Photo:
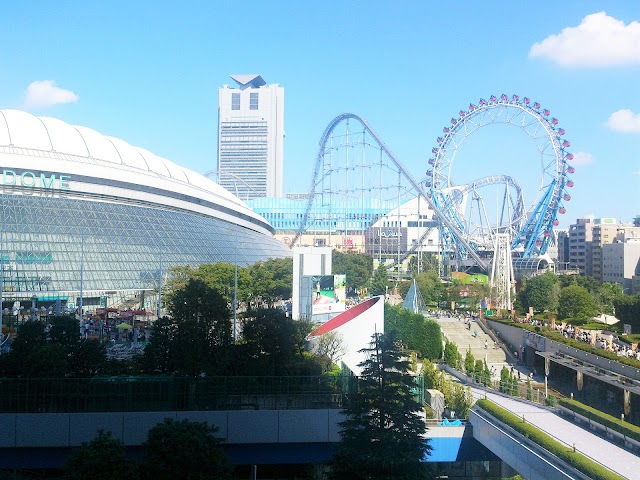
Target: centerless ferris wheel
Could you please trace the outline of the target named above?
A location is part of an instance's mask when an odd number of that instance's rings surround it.
[[[558,215],[567,212],[563,203],[572,199],[567,190],[575,184],[569,177],[576,170],[568,163],[575,157],[567,150],[571,143],[564,138],[565,131],[547,109],[526,97],[502,95],[498,97],[492,95],[489,100],[481,99],[458,113],[443,130],[443,135],[437,138],[437,145],[431,149],[432,156],[428,161],[429,167],[424,185],[442,220],[441,235],[444,250],[454,254],[459,261],[486,256],[483,252],[492,252],[498,235],[507,237],[514,257],[530,258],[545,254],[549,246],[554,226],[559,224]],[[535,146],[537,154],[537,192],[527,192],[533,202],[525,204],[521,187],[514,177],[504,175],[487,176],[470,182],[456,184],[462,168],[456,164],[456,157],[461,147],[470,136],[489,125],[510,124],[524,132]],[[488,194],[493,197],[491,202],[484,201]]]

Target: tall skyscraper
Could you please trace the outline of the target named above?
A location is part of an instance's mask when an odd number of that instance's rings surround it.
[[[230,75],[237,85],[235,88],[225,85],[219,89],[218,154],[218,180],[219,184],[243,200],[262,197],[282,197],[284,126],[284,89],[277,84],[267,85],[260,75]]]

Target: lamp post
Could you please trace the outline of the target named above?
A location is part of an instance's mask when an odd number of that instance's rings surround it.
[[[81,253],[80,276],[80,288],[79,309],[80,321],[82,324],[83,316],[83,286],[84,264],[84,233],[81,238]]]
[[[38,320],[37,319],[37,314],[38,310],[36,304],[37,300],[37,296],[33,295],[31,298],[31,319],[34,321]]]

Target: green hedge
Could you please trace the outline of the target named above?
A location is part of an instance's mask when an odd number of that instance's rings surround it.
[[[521,418],[492,402],[484,399],[480,399],[475,404],[481,408],[543,448],[566,462],[573,467],[595,480],[621,480],[625,478],[613,472],[601,465],[557,441],[531,424],[527,423]]]
[[[634,425],[602,412],[577,401],[565,398],[558,400],[558,404],[594,421],[637,441],[640,441],[640,427]]]

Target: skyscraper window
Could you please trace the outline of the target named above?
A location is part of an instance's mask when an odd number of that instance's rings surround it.
[[[250,110],[258,110],[259,93],[250,93]]]
[[[240,93],[232,93],[232,110],[240,110]]]

